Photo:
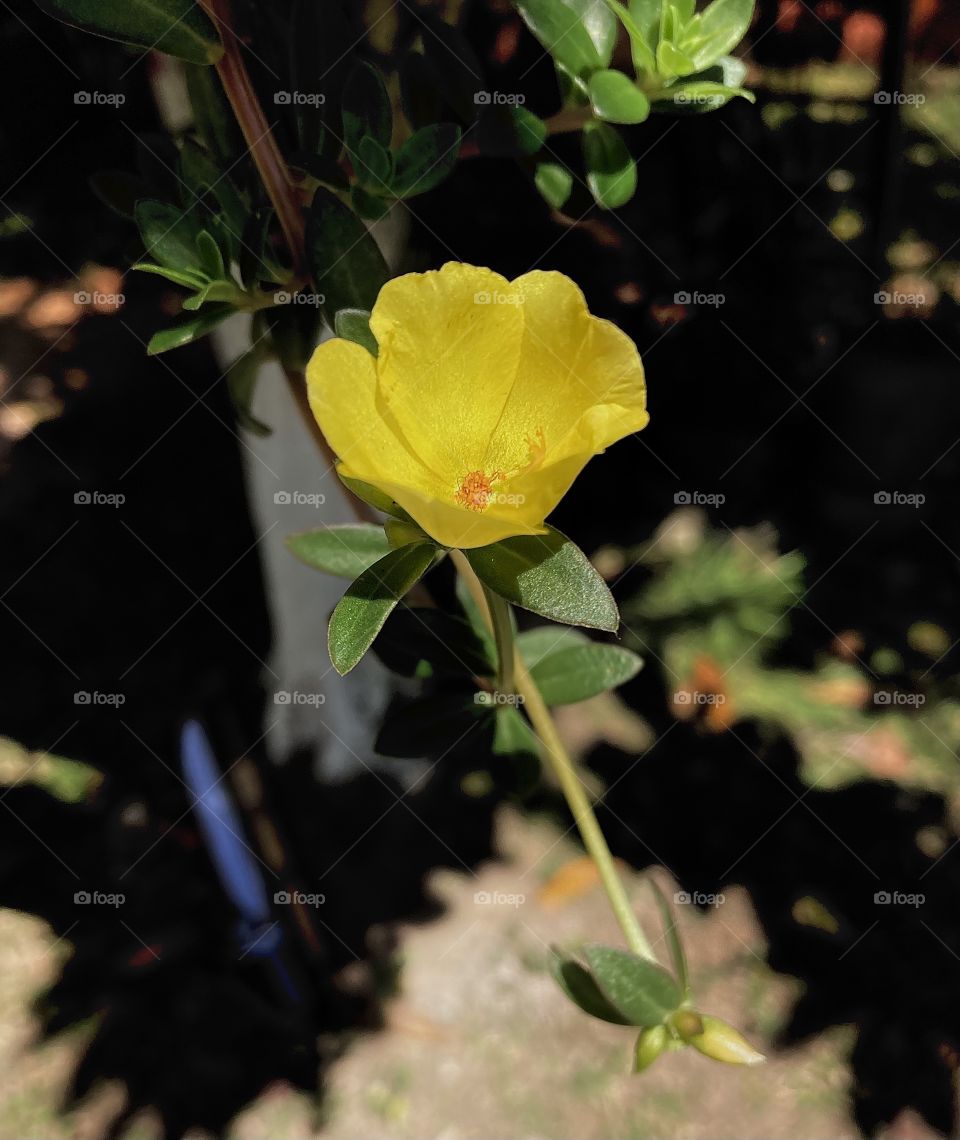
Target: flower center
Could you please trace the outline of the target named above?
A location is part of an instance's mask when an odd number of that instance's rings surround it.
[[[478,512],[485,510],[494,494],[493,485],[503,479],[503,472],[495,471],[489,474],[479,470],[475,470],[460,478],[455,496],[456,501],[461,505]]]

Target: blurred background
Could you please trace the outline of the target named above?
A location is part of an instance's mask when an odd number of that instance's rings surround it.
[[[222,381],[231,335],[149,359],[145,342],[180,311],[182,291],[129,269],[137,235],[90,187],[99,171],[144,167],[158,184],[170,177],[164,129],[183,123],[183,78],[174,64],[73,31],[26,3],[0,4],[0,203],[0,783],[0,1136],[471,1137],[925,1137],[954,1134],[960,1040],[959,519],[960,449],[960,9],[945,0],[761,0],[744,53],[757,103],[628,128],[641,175],[634,201],[612,215],[575,196],[560,214],[543,204],[521,164],[477,155],[380,232],[396,269],[425,269],[455,258],[514,276],[535,267],[563,270],[638,343],[647,370],[652,424],[592,463],[552,520],[592,555],[621,603],[624,640],[647,665],[623,691],[562,709],[561,727],[601,794],[599,812],[643,920],[656,925],[654,901],[637,873],[648,869],[676,903],[702,1007],[734,1022],[771,1058],[761,1069],[723,1071],[688,1051],[663,1060],[640,1080],[627,1075],[630,1040],[569,1006],[546,971],[550,943],[618,936],[562,806],[549,788],[521,792],[462,748],[428,764],[377,758],[372,742],[390,684],[374,665],[350,686],[328,673],[320,632],[339,587],[293,573],[283,534],[348,513],[291,418],[278,376],[262,383],[255,411],[276,429],[266,444],[240,426]],[[313,898],[256,932],[237,927],[238,854],[215,855],[181,768],[184,718],[201,717],[266,892]],[[495,90],[525,92],[530,109],[548,116],[558,103],[552,65],[507,2],[478,0],[461,11],[462,29]],[[417,4],[365,4],[373,50],[387,58]],[[305,522],[285,511],[291,486],[329,500]],[[576,138],[557,136],[549,145],[576,168]]]

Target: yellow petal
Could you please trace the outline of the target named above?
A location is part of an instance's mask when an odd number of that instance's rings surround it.
[[[479,467],[517,372],[523,324],[517,292],[503,276],[491,270],[450,262],[438,271],[395,277],[382,288],[371,316],[371,328],[379,344],[378,371],[381,397],[416,452],[454,492],[459,478]]]

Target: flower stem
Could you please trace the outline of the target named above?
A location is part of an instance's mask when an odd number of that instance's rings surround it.
[[[630,949],[640,957],[653,962],[658,961],[636,917],[579,774],[557,731],[553,718],[537,686],[516,649],[509,604],[482,585],[462,552],[454,550],[451,555],[459,573],[475,599],[486,612],[497,646],[499,666],[498,688],[505,693],[515,691],[523,697],[524,708],[557,779],[585,846],[596,866],[612,909]],[[509,687],[505,681],[503,662],[512,659],[512,668],[508,671]]]

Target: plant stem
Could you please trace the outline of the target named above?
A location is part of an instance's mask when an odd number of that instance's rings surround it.
[[[612,909],[630,949],[639,956],[654,963],[657,959],[634,912],[606,841],[576,768],[560,737],[551,714],[539,690],[516,649],[509,604],[482,585],[462,552],[452,551],[451,556],[461,577],[487,617],[496,641],[499,661],[512,657],[512,683],[524,702],[524,708],[559,783],[588,853],[594,861]],[[502,663],[498,685],[504,691],[514,691],[504,686]]]
[[[509,603],[484,586],[483,590],[497,651],[498,667],[497,690],[505,695],[513,695],[515,691],[514,672],[515,652],[512,617]]]

